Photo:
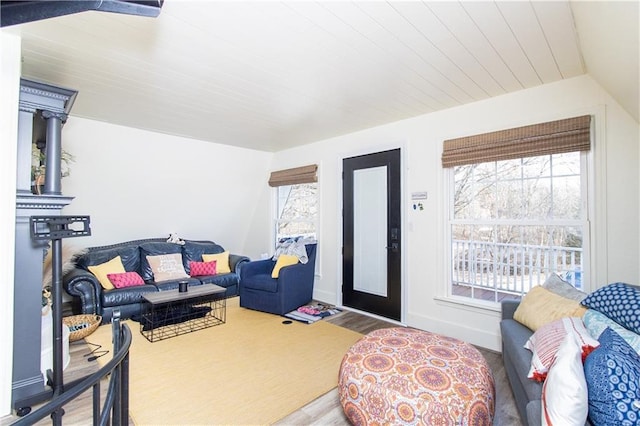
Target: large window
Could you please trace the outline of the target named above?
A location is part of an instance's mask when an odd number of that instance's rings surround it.
[[[564,134],[543,146],[537,132],[555,126],[555,122],[447,141],[443,153],[443,163],[450,179],[449,236],[450,282],[449,295],[494,302],[523,296],[534,286],[542,284],[551,273],[558,274],[578,288],[583,288],[583,271],[587,271],[588,234],[587,193],[587,154],[589,147],[589,121],[587,117],[580,117],[583,135],[577,135],[574,129],[564,130]],[[570,139],[573,144],[578,139],[584,140],[581,148],[558,149],[562,142]],[[539,143],[543,149],[530,149],[533,143]],[[566,119],[557,122],[562,127],[566,127]],[[532,143],[528,145],[526,137],[532,138]],[[508,139],[514,134],[518,134],[517,138]]]
[[[318,223],[318,193],[317,183],[306,183],[304,184],[298,184],[281,186],[277,187],[277,214],[275,222],[275,230],[276,242],[284,238],[300,236],[317,238],[316,234]]]
[[[275,171],[270,174],[269,185],[275,188],[277,196],[275,218],[274,222],[275,230],[275,237],[274,246],[284,238],[297,237],[308,237],[317,239],[318,219],[318,192],[317,165],[313,164],[294,168]]]

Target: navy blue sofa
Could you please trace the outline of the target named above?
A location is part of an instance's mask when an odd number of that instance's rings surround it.
[[[305,265],[301,263],[283,267],[279,272],[279,278],[272,278],[272,271],[276,262],[270,259],[249,262],[243,265],[240,286],[240,306],[252,309],[279,315],[283,315],[296,309],[312,301],[315,272],[315,263],[317,244],[306,244],[308,261]]]
[[[202,261],[202,254],[215,254],[224,252],[223,247],[211,241],[200,241],[186,240],[184,245],[168,243],[162,237],[124,242],[105,246],[87,248],[85,253],[76,258],[76,267],[63,276],[63,287],[68,294],[72,296],[72,304],[74,313],[102,315],[102,323],[109,323],[115,310],[120,310],[122,319],[140,316],[144,301],[143,295],[147,293],[175,289],[183,279],[154,282],[151,267],[144,256],[181,253],[185,272],[190,274],[189,261]],[[88,270],[89,266],[99,265],[116,257],[120,256],[126,271],[137,271],[145,281],[144,285],[106,290],[101,285],[96,277]],[[240,267],[251,260],[245,256],[230,254],[229,259],[231,273],[195,277],[188,278],[189,286],[209,284],[218,285],[226,289],[225,297],[237,296],[240,277]]]

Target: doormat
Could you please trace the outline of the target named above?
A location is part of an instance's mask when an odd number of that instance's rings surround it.
[[[342,312],[342,310],[332,305],[330,305],[317,302],[308,305],[302,306],[284,315],[286,317],[298,321],[310,324],[332,315]]]

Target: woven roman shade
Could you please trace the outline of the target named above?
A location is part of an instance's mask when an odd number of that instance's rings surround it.
[[[462,165],[543,155],[580,151],[588,151],[590,147],[590,127],[591,115],[577,117],[504,130],[449,140],[444,141],[442,160],[443,167],[452,167]]]
[[[269,185],[273,187],[298,184],[317,182],[317,164],[283,170],[275,171],[270,174]]]

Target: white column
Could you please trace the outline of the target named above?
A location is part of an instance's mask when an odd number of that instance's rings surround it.
[[[4,236],[0,240],[0,283],[0,316],[0,345],[3,349],[0,353],[0,410],[0,417],[11,414],[11,403],[13,338],[14,262],[17,163],[16,162],[21,63],[21,38],[7,33],[0,32],[0,100],[0,116],[2,120],[0,131],[0,166],[0,235]]]

